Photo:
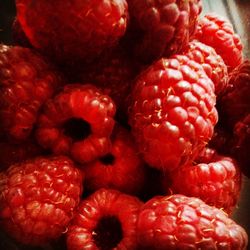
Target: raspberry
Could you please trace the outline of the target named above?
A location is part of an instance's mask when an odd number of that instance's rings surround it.
[[[246,60],[246,61],[233,70],[230,75],[228,86],[225,93],[219,102],[219,106],[220,116],[222,119],[225,127],[229,127],[233,132],[234,125],[239,121],[245,117],[250,111],[250,100],[249,96],[250,90],[250,61]]]
[[[111,140],[112,140],[112,146],[109,152],[105,156],[101,157],[95,161],[83,166],[83,170],[86,174],[85,182],[86,188],[92,191],[98,190],[100,188],[109,188],[116,189],[122,192],[133,194],[137,194],[141,189],[144,183],[145,178],[145,174],[142,160],[139,158],[133,139],[128,131],[121,127],[117,127],[113,132]]]
[[[217,54],[213,48],[197,41],[193,41],[188,44],[188,45],[183,54],[187,56],[191,59],[202,65],[203,69],[207,73],[208,77],[212,80],[215,86],[215,91],[216,95],[221,95],[225,90],[227,86],[228,76],[227,67],[224,62],[222,58]]]
[[[90,84],[85,85],[75,84],[70,85],[66,85],[62,92],[46,103],[43,111],[39,118],[37,127],[36,136],[40,145],[56,154],[63,154],[71,156],[75,160],[80,163],[84,163],[92,161],[99,157],[103,156],[109,152],[110,142],[109,138],[114,125],[113,117],[115,113],[115,106],[111,99],[107,96],[102,94],[99,90]]]
[[[23,141],[28,138],[35,124],[40,108],[45,101],[52,96],[56,89],[61,83],[61,78],[55,70],[53,66],[49,64],[46,60],[35,52],[27,48],[23,48],[16,46],[15,47],[0,45],[0,118],[1,122],[0,127],[0,133],[5,134],[13,140]]]
[[[0,147],[1,151],[0,156],[0,169],[2,169],[6,168],[15,163],[21,162],[37,156],[41,154],[42,154],[42,149],[31,139],[30,139],[21,144],[16,144],[6,141],[0,141]]]
[[[222,57],[225,63],[229,67],[229,71],[230,71],[237,66],[242,63],[243,57],[243,46],[239,36],[235,33],[232,26],[230,22],[223,17],[219,16],[216,14],[206,14],[204,17],[200,18],[197,30],[196,37],[199,41],[214,48],[218,54]]]
[[[205,204],[204,202],[197,198],[191,197],[187,197],[183,195],[171,195],[173,196],[155,197],[143,205],[139,215],[137,227],[138,237],[139,244],[146,249],[156,250],[165,249],[226,249],[243,250],[247,248],[248,237],[244,229],[228,217],[223,211]]]
[[[22,28],[18,20],[16,19],[14,19],[14,21],[12,25],[12,37],[14,41],[14,43],[22,47],[32,48],[30,47],[32,47]]]
[[[188,165],[183,167],[172,173],[172,183],[171,188],[174,193],[179,193],[187,196],[200,198],[201,199],[208,204],[219,208],[230,214],[235,207],[238,201],[241,188],[241,173],[239,167],[236,163],[232,158],[219,155],[216,154],[210,150],[206,150],[206,154],[202,156],[199,160],[203,160],[201,162],[193,165]]]
[[[249,169],[250,163],[249,153],[250,151],[250,113],[247,114],[245,118],[240,121],[235,125],[234,132],[234,137],[232,142],[231,151],[232,155],[236,158],[239,163],[239,165],[244,175],[250,178],[250,167]]]
[[[99,190],[81,202],[67,233],[67,242],[68,250],[92,249],[101,250],[115,249],[119,250],[124,249],[136,249],[137,244],[136,237],[136,227],[139,210],[142,204],[136,197],[123,194],[118,191],[105,189],[99,189]]]
[[[130,114],[130,123],[139,148],[148,164],[154,167],[171,171],[193,160],[211,138],[213,134],[213,128],[217,121],[217,112],[215,108],[215,101],[214,86],[203,70],[201,66],[188,58],[184,56],[175,56],[174,58],[168,59],[162,59],[156,62],[140,75],[137,80],[132,96],[132,102]]]
[[[79,202],[82,189],[82,176],[77,168],[75,168],[72,161],[65,157],[52,157],[50,158],[38,158],[18,164],[12,165],[7,171],[0,174],[0,216],[2,228],[13,238],[22,243],[32,245],[40,245],[54,239],[59,238],[61,234],[65,231]]]
[[[196,22],[201,10],[201,0],[182,0],[164,1],[158,0],[154,1],[140,0],[128,0],[129,10],[132,17],[132,23],[134,20],[134,26],[138,27],[139,32],[136,29],[136,33],[141,32],[142,34],[138,41],[136,50],[138,53],[144,60],[149,61],[159,58],[163,56],[167,57],[181,51],[187,44],[196,27]]]
[[[128,16],[127,4],[126,0],[108,0],[104,1],[100,0],[85,1],[75,0],[66,3],[59,1],[48,2],[44,0],[29,1],[18,0],[16,4],[17,10],[17,17],[23,29],[31,44],[36,48],[52,58],[57,60],[58,62],[69,63],[73,61],[84,60],[88,60],[96,56],[105,49],[111,47],[117,43],[120,38],[124,35],[127,26]]]

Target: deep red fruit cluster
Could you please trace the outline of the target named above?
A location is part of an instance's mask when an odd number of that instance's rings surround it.
[[[250,61],[243,59],[243,47],[239,37],[234,31],[230,22],[221,17],[211,14],[199,17],[202,7],[201,0],[55,0],[16,0],[17,15],[12,28],[15,46],[0,45],[0,238],[9,242],[6,247],[1,241],[0,250],[10,250],[9,246],[14,244],[16,249],[39,248],[43,249],[96,250],[208,250],[215,249],[246,250],[248,242],[247,232],[230,218],[239,201],[242,184],[242,173],[249,177],[250,127]]]

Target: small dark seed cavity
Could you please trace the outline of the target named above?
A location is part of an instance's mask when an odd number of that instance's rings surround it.
[[[63,126],[64,134],[67,136],[71,137],[73,140],[74,141],[80,141],[86,139],[91,133],[91,127],[89,123],[82,119],[78,118],[71,118],[65,122]]]
[[[123,237],[123,233],[121,224],[118,218],[114,216],[106,216],[101,218],[97,224],[97,225],[93,232],[92,236],[97,247],[101,250],[110,250],[118,246]]]
[[[113,154],[109,153],[110,154],[107,154],[104,156],[100,158],[100,161],[105,165],[113,165],[115,160],[115,156],[114,158]]]

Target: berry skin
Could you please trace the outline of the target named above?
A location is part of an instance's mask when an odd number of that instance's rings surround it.
[[[128,9],[126,0],[109,0],[105,1],[99,0],[85,1],[77,0],[62,2],[58,0],[51,2],[43,0],[17,0],[16,6],[17,8],[17,17],[23,29],[31,44],[37,49],[59,62],[68,63],[80,60],[89,60],[100,54],[104,49],[111,47],[117,43],[119,39],[123,36],[126,30],[128,18]]]
[[[141,190],[145,180],[145,172],[144,165],[142,161],[139,157],[132,137],[129,132],[125,129],[117,126],[114,130],[111,138],[112,146],[109,152],[105,156],[101,157],[94,161],[82,167],[85,174],[85,182],[86,188],[92,191],[98,190],[100,188],[107,188],[116,189],[122,192],[133,194],[137,194]]]
[[[245,118],[240,121],[236,123],[234,130],[234,137],[232,141],[231,152],[232,155],[236,158],[239,163],[239,165],[244,175],[250,178],[250,159],[249,155],[250,149],[250,113],[247,114]]]
[[[239,199],[239,195],[241,190],[241,173],[239,167],[236,162],[232,158],[223,156],[217,155],[213,153],[208,149],[206,153],[198,160],[203,160],[199,163],[185,166],[172,173],[172,184],[170,188],[175,193],[179,193],[191,197],[196,197],[201,199],[209,205],[211,205],[223,210],[228,213],[231,214],[237,203]]]
[[[66,229],[79,202],[82,189],[82,175],[70,159],[60,156],[61,157],[42,158],[38,158],[18,164],[12,165],[7,171],[0,174],[0,223],[2,227],[11,237],[24,244],[31,245],[40,245],[46,243],[51,240],[59,238]]]
[[[66,85],[62,92],[46,103],[42,113],[39,118],[37,126],[36,136],[37,140],[41,146],[52,151],[55,154],[62,154],[71,156],[76,161],[80,163],[86,163],[104,155],[109,152],[110,142],[109,138],[112,132],[114,124],[115,105],[111,99],[107,96],[102,94],[97,88],[89,84],[85,85],[75,84],[70,85]]]
[[[154,1],[142,0],[128,0],[130,14],[132,18],[132,25],[138,27],[136,33],[142,32],[142,34],[137,43],[136,51],[142,59],[149,62],[160,57],[168,57],[182,50],[187,44],[196,27],[197,19],[202,9],[200,0],[182,0],[164,1],[158,0]]]
[[[136,236],[136,227],[138,215],[142,203],[135,197],[121,193],[118,191],[106,189],[100,189],[81,202],[67,233],[67,244],[68,250],[93,249],[107,250],[112,249],[120,250],[127,249],[135,250],[137,245]]]
[[[38,113],[43,103],[53,95],[58,87],[62,84],[61,78],[55,70],[53,66],[47,63],[45,59],[32,50],[16,46],[12,47],[10,46],[0,45],[0,121],[1,119],[0,128],[0,133],[4,134],[12,140],[23,141],[27,139],[32,131],[37,119]]]
[[[228,86],[225,93],[221,99],[219,103],[220,116],[222,119],[225,127],[228,127],[232,132],[236,123],[244,118],[250,111],[250,100],[249,96],[250,92],[250,61],[247,60],[232,71],[229,77],[229,81]]]
[[[217,54],[213,48],[197,41],[193,41],[188,44],[188,45],[186,49],[184,50],[183,54],[187,56],[192,60],[202,65],[203,69],[207,73],[208,77],[212,80],[215,86],[215,93],[217,96],[222,94],[225,90],[227,86],[228,76],[227,67],[224,62],[222,58]]]
[[[240,64],[242,63],[243,57],[243,46],[239,36],[235,33],[232,26],[230,22],[222,17],[215,14],[207,14],[199,20],[198,25],[197,32],[195,36],[199,41],[214,48],[218,55],[222,57],[225,63],[228,67],[230,71]]]
[[[150,166],[169,171],[173,170],[193,160],[205,146],[212,136],[214,126],[217,121],[217,112],[215,108],[215,101],[214,86],[211,80],[207,76],[200,65],[184,56],[175,56],[174,58],[168,59],[161,59],[153,64],[138,77],[132,96],[132,104],[130,110],[130,124],[137,143],[142,154],[145,160]]]
[[[159,196],[152,199],[142,206],[139,216],[137,225],[138,239],[139,244],[142,245],[142,249],[159,250],[167,249],[176,250],[192,249],[195,250],[226,249],[243,250],[247,250],[248,237],[244,229],[232,220],[222,211],[214,207],[209,206],[199,199],[176,194],[178,195],[167,196],[163,197]]]

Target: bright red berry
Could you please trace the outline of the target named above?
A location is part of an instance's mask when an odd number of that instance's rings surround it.
[[[172,195],[163,197],[159,196],[152,199],[145,204],[142,208],[139,215],[137,230],[138,240],[143,249],[158,250],[169,249],[173,250],[182,249],[192,249],[197,250],[201,249],[205,250],[212,249],[224,249],[245,250],[248,242],[248,237],[244,229],[232,220],[222,211],[214,207],[209,206],[199,199],[192,197],[187,197],[183,195]]]
[[[141,33],[141,35],[136,43],[136,52],[141,57],[147,61],[151,61],[159,58],[163,56],[167,57],[181,51],[187,44],[196,27],[198,15],[201,13],[201,0],[182,0],[164,1],[158,0],[154,1],[140,0],[128,0],[129,8],[133,26],[137,28],[136,33]]]
[[[130,123],[139,148],[148,164],[154,167],[166,170],[173,170],[193,160],[211,138],[213,134],[213,128],[217,121],[217,112],[215,108],[215,102],[214,85],[203,70],[201,66],[187,57],[183,56],[175,56],[174,58],[168,59],[162,59],[156,62],[146,70],[138,77],[132,96],[132,101],[130,117]]]
[[[73,61],[82,60],[88,60],[96,56],[105,49],[111,47],[117,43],[120,38],[124,35],[127,26],[128,16],[127,4],[126,0],[108,0],[104,1],[100,0],[84,1],[76,0],[64,2],[58,1],[49,2],[44,0],[38,0],[34,1],[30,0],[18,0],[16,4],[17,10],[17,17],[23,29],[31,44],[37,49],[50,56],[60,62],[68,64]]]
[[[201,64],[204,70],[207,74],[208,76],[213,82],[215,86],[215,91],[216,95],[221,95],[225,90],[227,86],[228,80],[228,76],[227,67],[224,62],[222,58],[216,52],[213,48],[202,43],[197,41],[193,41],[188,44],[188,45],[184,51],[183,54],[187,56],[191,59],[200,64]]]
[[[38,113],[43,103],[52,96],[55,91],[62,83],[61,78],[55,70],[53,66],[48,63],[45,59],[32,50],[16,46],[15,47],[0,45],[0,121],[1,119],[0,128],[0,134],[2,133],[13,140],[20,140],[22,141],[28,138],[33,129],[37,119]]]
[[[70,85],[66,85],[62,92],[57,95],[46,103],[38,121],[36,133],[36,137],[40,145],[56,154],[63,154],[71,156],[75,160],[80,163],[84,163],[92,161],[99,157],[103,156],[109,152],[110,142],[109,138],[113,129],[114,123],[115,106],[113,102],[108,96],[104,95],[95,87],[89,84],[87,85],[74,84]]]
[[[219,16],[216,14],[206,14],[204,17],[200,18],[197,30],[196,37],[199,41],[214,48],[218,54],[222,57],[225,63],[229,68],[230,71],[237,66],[242,63],[243,57],[243,46],[239,36],[235,33],[231,24],[228,20],[223,17]]]
[[[208,204],[224,210],[226,212],[230,214],[238,203],[240,191],[241,191],[241,173],[238,164],[232,158],[218,155],[210,150],[206,150],[202,157],[199,157],[199,162],[195,163],[192,165],[187,165],[173,172],[171,176],[172,181],[171,190],[175,193],[179,193],[191,197],[196,197],[201,199]]]
[[[120,250],[131,249],[136,249],[137,245],[137,240],[136,238],[137,232],[136,228],[138,215],[142,203],[135,197],[123,194],[118,191],[106,189],[100,189],[81,202],[67,233],[67,244],[68,250],[92,249],[99,250],[115,249]]]
[[[75,168],[72,161],[65,157],[53,157],[49,158],[38,158],[18,164],[12,165],[7,171],[0,174],[0,223],[3,229],[13,238],[22,243],[30,245],[40,245],[54,239],[59,238],[66,229],[79,202],[82,189],[82,176],[78,169]]]

